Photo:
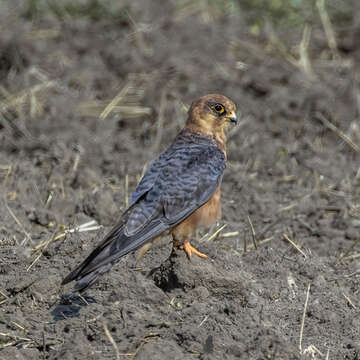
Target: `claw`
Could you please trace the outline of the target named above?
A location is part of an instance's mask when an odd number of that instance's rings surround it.
[[[174,242],[174,247],[180,248],[184,250],[187,255],[189,259],[191,259],[192,253],[202,258],[206,258],[208,257],[207,255],[200,252],[194,247],[191,245],[189,240],[187,239],[185,239],[183,243],[179,243],[178,241]]]

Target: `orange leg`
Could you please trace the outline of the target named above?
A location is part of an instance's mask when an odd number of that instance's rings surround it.
[[[183,243],[181,243],[178,241],[174,239],[174,248],[179,248],[183,249],[186,253],[189,259],[191,258],[192,254],[193,253],[198,256],[202,258],[207,258],[208,256],[200,252],[195,248],[191,245],[189,240],[186,236]]]

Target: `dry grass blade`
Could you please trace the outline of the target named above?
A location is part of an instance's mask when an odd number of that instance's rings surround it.
[[[24,234],[25,234],[26,238],[32,241],[32,239],[29,233],[28,233],[23,225],[13,212],[9,206],[7,202],[7,200],[5,194],[4,195],[4,200],[5,206],[12,217],[18,225]]]
[[[250,249],[254,249],[254,244],[247,245],[247,239],[245,234],[244,239],[244,248],[243,252],[244,254]],[[270,237],[265,239],[258,242],[257,241],[257,246],[260,247],[260,246],[265,244],[273,240],[274,238],[274,236],[272,236]],[[238,254],[240,254],[240,252],[234,249],[233,250]]]
[[[337,43],[334,30],[331,23],[330,18],[325,5],[325,0],[317,0],[316,3],[319,13],[322,24],[327,38],[329,48],[331,49],[334,58],[339,58]]]
[[[117,344],[116,343],[111,335],[105,322],[103,322],[103,326],[105,334],[114,348],[116,356],[116,359],[118,360],[120,359],[120,355]]]
[[[239,235],[239,231],[233,231],[235,232],[230,232],[222,234],[221,237],[222,238],[234,237]]]
[[[217,235],[225,228],[226,228],[227,224],[225,224],[222,226],[211,235],[206,240],[204,240],[208,242],[216,238]]]
[[[21,325],[14,321],[12,321],[11,324],[12,324],[23,331],[23,332],[28,333],[28,330],[27,330]]]
[[[300,205],[302,201],[306,200],[313,195],[313,193],[309,193],[298,200],[288,205],[283,207],[278,210],[277,209],[277,213],[282,213],[280,212],[288,211]]]
[[[92,220],[88,222],[75,227],[75,228],[65,230],[64,232],[65,234],[69,233],[80,232],[85,232],[97,230],[102,228],[103,226],[97,224],[96,220]]]
[[[351,306],[356,310],[357,309],[356,307],[348,296],[344,293],[342,293],[342,294],[349,304]]]
[[[66,236],[66,234],[67,233],[63,232],[54,237],[52,236],[50,239],[43,242],[42,242],[33,248],[32,251],[35,252],[42,249],[47,247],[52,241],[55,241],[62,238]]]
[[[304,251],[302,251],[300,247],[285,234],[283,234],[284,239],[288,241],[296,250],[304,256],[304,258],[307,258],[307,256]]]
[[[209,317],[209,315],[206,315],[199,325],[198,324],[198,328],[199,328],[206,322]]]
[[[51,242],[58,240],[64,237],[69,233],[79,232],[85,232],[98,230],[102,228],[102,225],[97,225],[97,222],[94,220],[92,220],[88,222],[71,229],[67,229],[60,233],[55,236],[53,236],[48,240],[42,242],[33,248],[32,251],[35,252],[42,249],[47,247]]]
[[[190,16],[196,15],[200,16],[202,21],[205,23],[209,23],[214,22],[217,18],[225,13],[230,13],[233,9],[233,2],[215,1],[202,0],[198,1],[188,0],[179,0],[175,2],[177,7],[176,12],[176,21],[186,18]]]
[[[248,216],[248,221],[250,225],[251,229],[252,238],[253,240],[254,248],[257,249],[256,234],[253,224],[251,220],[250,216]]]
[[[28,272],[33,266],[40,258],[42,256],[43,252],[41,251],[40,253],[29,266],[27,269]],[[46,243],[43,247],[43,249],[46,249],[49,244],[56,238],[55,233],[51,236],[51,238]]]
[[[145,163],[142,169],[141,175],[140,176],[140,180],[139,181],[142,179],[146,172],[148,165],[149,164]]]
[[[353,216],[352,217],[360,219],[360,205],[355,205],[357,206],[353,206],[350,210],[349,208],[349,216]],[[360,173],[360,169],[359,167],[359,171]]]
[[[342,259],[343,261],[352,260],[356,259],[360,257],[360,253],[355,254],[351,255],[350,255],[346,257],[343,257]]]
[[[274,236],[272,236],[270,237],[265,239],[258,242],[257,243],[257,247],[258,247],[271,241],[274,239]],[[254,244],[251,244],[247,246],[247,249],[251,249],[255,248]]]
[[[87,300],[79,293],[80,294],[77,294],[79,297],[84,303],[84,304],[88,306],[89,304]]]
[[[152,55],[153,53],[153,49],[148,46],[143,35],[144,29],[141,25],[140,27],[133,18],[128,11],[125,11],[129,19],[132,24],[133,30],[132,37],[134,37],[136,42],[136,44],[141,51],[145,54],[148,55]]]
[[[12,341],[2,344],[0,344],[0,349],[3,349],[7,347],[12,346],[18,343],[16,342],[18,341]]]
[[[315,80],[316,76],[312,68],[310,59],[308,49],[310,43],[311,33],[311,28],[307,25],[304,27],[302,39],[298,47],[299,49],[299,60],[293,55],[291,53],[279,38],[275,31],[271,31],[270,36],[270,41],[274,48],[272,52],[276,55],[278,53],[282,56],[291,64],[305,73],[309,80]]]
[[[26,271],[28,272],[33,266],[40,258],[42,255],[42,251],[34,260],[29,266]]]
[[[344,141],[356,152],[360,152],[360,146],[359,146],[353,142],[350,138],[339,129],[327,119],[326,120],[325,116],[318,112],[316,115],[323,123],[326,126],[335,133]]]
[[[339,257],[336,263],[336,264],[340,262],[342,260],[346,260],[351,258],[352,257],[347,255],[355,248],[355,247],[360,241],[360,237],[356,239],[350,247],[343,255]],[[353,256],[352,258],[354,258]]]
[[[305,303],[304,305],[304,309],[302,317],[300,332],[299,343],[299,348],[301,354],[302,352],[302,345],[303,333],[305,320],[307,307],[309,298],[310,286],[310,284],[308,284],[307,290]]]
[[[316,77],[312,67],[308,51],[309,43],[310,45],[311,32],[311,28],[307,24],[304,28],[303,35],[299,48],[299,53],[300,57],[298,63],[298,65],[309,78],[309,79],[314,80]]]
[[[131,82],[128,82],[115,97],[105,108],[99,117],[102,120],[104,120],[110,113],[113,109],[126,95],[129,91],[131,87]]]
[[[0,333],[0,337],[2,337],[6,339],[9,339],[10,341],[0,344],[0,349],[4,349],[4,348],[22,343],[31,343],[34,341],[29,338],[26,338],[20,337],[16,335],[9,333]]]
[[[89,101],[83,102],[77,107],[81,115],[98,117],[103,120],[113,113],[128,117],[137,117],[151,114],[153,110],[149,107],[145,107],[138,104],[143,99],[147,84],[151,81],[154,75],[153,73],[135,73],[129,75],[126,83],[120,91],[109,103],[105,104],[103,102],[95,101]]]
[[[325,355],[319,351],[314,345],[310,345],[305,349],[304,349],[303,353],[304,355],[308,355],[310,358],[315,360],[316,359],[316,355],[320,355],[322,357]]]
[[[4,191],[3,198],[4,203],[6,208],[12,217],[18,225],[24,234],[25,234],[26,238],[32,241],[32,239],[30,235],[26,230],[22,223],[20,221],[16,216],[9,206],[7,200],[6,195],[6,191]],[[7,169],[7,173],[4,180],[3,185],[5,189],[6,187],[6,185],[12,170],[12,166],[9,166]]]
[[[298,47],[299,54],[298,58],[292,54],[290,50],[288,50],[286,45],[281,41],[276,32],[270,29],[270,42],[273,47],[272,53],[276,55],[279,54],[287,61],[294,66],[302,71],[310,81],[316,79],[316,75],[313,70],[311,63],[308,49],[309,47],[311,36],[311,26],[305,25],[303,32],[301,41]]]
[[[146,115],[151,115],[152,113],[152,108],[143,106],[132,106],[120,105],[118,106],[114,106],[113,109],[112,109],[114,113],[118,113],[124,116],[131,117],[140,117]]]
[[[72,169],[72,173],[75,174],[77,172],[81,158],[81,157],[83,153],[84,152],[82,148],[79,148],[79,152],[75,154],[75,157]]]
[[[136,350],[132,355],[131,353],[131,358],[132,360],[135,359],[136,356],[140,350],[143,346],[144,345],[149,342],[157,340],[157,339],[159,336],[158,334],[154,334],[150,333],[147,337],[144,338]]]
[[[7,302],[8,300],[8,296],[5,294],[6,293],[0,290],[0,294],[3,298],[4,299],[0,300],[0,305],[2,305],[2,304]]]
[[[121,115],[130,118],[134,118],[152,114],[152,110],[150,107],[146,107],[137,105],[116,105],[111,107],[111,111],[112,113]],[[95,101],[87,101],[80,104],[77,109],[81,116],[100,117],[104,110],[104,106],[105,106],[103,102]]]
[[[44,91],[48,89],[57,85],[56,81],[47,81],[46,83],[38,84],[28,89],[23,90],[16,94],[12,94],[6,98],[4,102],[0,105],[0,112],[6,113],[8,111],[15,111],[16,113],[20,113],[28,98],[29,98],[31,102],[31,97],[35,96],[35,94],[41,91]]]

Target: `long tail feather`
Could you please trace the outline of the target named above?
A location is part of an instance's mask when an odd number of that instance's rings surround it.
[[[98,247],[93,250],[87,258],[62,281],[62,285],[66,284],[74,280],[78,281],[73,291],[83,291],[96,282],[98,277],[109,271],[114,264],[122,257],[132,251],[140,247],[145,243],[165,231],[167,227],[160,221],[155,221],[150,223],[140,232],[133,236],[126,236],[124,233],[122,224],[117,226],[109,233]]]

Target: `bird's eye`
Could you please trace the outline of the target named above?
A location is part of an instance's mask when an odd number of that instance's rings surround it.
[[[225,110],[224,106],[220,104],[215,104],[214,106],[214,110],[219,114],[222,115],[220,114],[224,114]]]

